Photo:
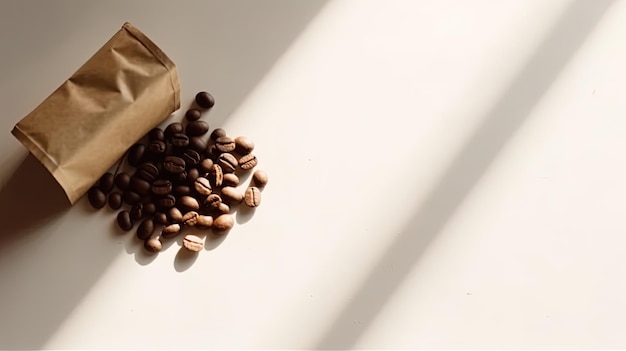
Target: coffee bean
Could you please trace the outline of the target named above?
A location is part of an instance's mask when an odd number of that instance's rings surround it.
[[[223,179],[222,186],[229,186],[234,187],[238,186],[240,181],[238,176],[236,174],[232,173],[228,173],[223,175]]]
[[[88,199],[93,208],[99,209],[103,208],[107,202],[107,197],[105,193],[100,189],[99,188],[94,186],[89,189],[88,194]]]
[[[222,201],[221,197],[217,194],[213,193],[208,196],[204,201],[204,206],[211,210],[216,210],[222,202]]]
[[[213,160],[210,158],[204,158],[199,164],[200,169],[201,169],[205,172],[210,172],[210,171],[214,164]]]
[[[214,219],[212,227],[213,229],[216,234],[224,234],[234,227],[234,219],[232,215],[228,214],[222,214]]]
[[[141,200],[141,195],[133,191],[129,190],[128,190],[123,193],[122,198],[123,202],[129,205],[133,205]]]
[[[185,213],[183,217],[182,218],[182,223],[187,226],[194,226],[197,224],[198,220],[198,213],[194,211],[190,211],[186,213]]]
[[[226,186],[221,189],[221,195],[224,201],[228,202],[232,204],[236,204],[242,202],[244,197],[244,194],[240,191],[234,187]]]
[[[257,207],[260,205],[261,201],[261,194],[260,190],[256,187],[251,186],[246,189],[245,194],[245,203],[250,207]]]
[[[121,191],[127,190],[130,184],[130,175],[124,172],[120,172],[122,173],[118,173],[115,177],[115,184]]]
[[[200,208],[198,201],[194,197],[186,195],[182,196],[178,199],[177,204],[189,210],[199,210]]]
[[[122,194],[119,192],[112,192],[111,194],[110,192],[108,199],[109,207],[112,209],[117,210],[121,208],[122,204]]]
[[[223,136],[218,138],[215,142],[215,145],[218,150],[223,153],[224,152],[229,152],[234,151],[236,145],[235,144],[234,140],[230,137],[226,136]]]
[[[105,172],[99,181],[99,188],[106,194],[107,194],[113,189],[114,185],[114,180],[115,178],[113,174],[109,172]]]
[[[167,147],[165,142],[161,140],[155,140],[151,141],[148,147],[148,150],[152,157],[159,157],[165,153]]]
[[[172,185],[171,181],[164,179],[159,179],[155,181],[154,181],[151,186],[151,192],[154,194],[159,196],[169,194],[172,190]]]
[[[152,182],[156,180],[160,173],[158,167],[153,163],[149,162],[145,162],[140,165],[134,175],[148,182]]]
[[[207,143],[202,138],[197,136],[194,136],[189,138],[189,148],[190,148],[196,151],[200,154],[203,155],[205,152],[207,147]]]
[[[218,150],[215,144],[213,144],[207,147],[206,156],[210,157],[210,158],[214,159],[222,152]]]
[[[167,225],[168,223],[168,219],[166,214],[162,212],[156,212],[154,215],[154,222],[162,225]]]
[[[136,176],[131,178],[131,189],[135,192],[141,195],[147,195],[150,191],[151,186],[149,182]]]
[[[145,240],[149,238],[152,234],[154,230],[154,223],[152,219],[144,219],[146,220],[142,221],[138,227],[137,232],[137,238],[141,240]]]
[[[220,137],[226,136],[227,134],[225,130],[221,128],[217,128],[211,133],[210,138],[214,141],[215,141]]]
[[[224,173],[231,173],[235,171],[238,165],[238,162],[236,158],[232,154],[228,153],[223,153],[219,155],[218,162],[220,166],[221,166]]]
[[[203,91],[198,93],[197,93],[195,97],[195,101],[199,107],[206,109],[213,107],[215,102],[214,98],[210,93]]]
[[[151,141],[155,141],[156,140],[160,141],[164,141],[165,139],[164,131],[160,128],[156,127],[149,131],[148,135],[148,139]]]
[[[190,187],[186,185],[178,185],[173,188],[173,193],[177,196],[190,195],[191,193],[191,187]]]
[[[181,158],[185,161],[186,167],[191,167],[196,165],[200,162],[201,158],[200,154],[196,151],[192,149],[187,149],[182,153]]]
[[[182,172],[177,174],[169,174],[167,178],[169,179],[174,183],[172,184],[178,185],[182,184],[184,185],[187,179],[187,172],[185,171]]]
[[[198,169],[194,168],[190,168],[187,172],[186,182],[189,184],[193,184],[198,177],[200,176],[200,172]]]
[[[184,129],[183,125],[178,122],[174,122],[169,124],[166,128],[164,132],[164,136],[166,140],[170,139],[174,134],[179,133],[183,133]]]
[[[145,202],[143,205],[143,214],[146,216],[152,216],[156,211],[156,206],[153,201],[152,203],[151,201],[149,202]]]
[[[186,134],[191,137],[194,136],[201,136],[207,133],[209,129],[209,125],[207,122],[200,120],[196,120],[198,121],[190,121],[187,125],[185,131]]]
[[[244,170],[248,170],[254,168],[258,163],[256,156],[251,153],[244,156],[239,159],[239,164],[240,168]]]
[[[260,188],[264,187],[268,182],[268,176],[266,172],[262,170],[257,170],[253,173],[252,178],[253,184]]]
[[[186,135],[182,133],[176,133],[169,139],[172,146],[172,147],[178,150],[184,149],[184,148],[188,147],[189,143],[189,137]]]
[[[226,214],[230,213],[230,206],[227,204],[223,202],[219,204],[219,205],[215,211],[218,215]]]
[[[205,196],[211,195],[212,189],[210,182],[207,178],[202,177],[198,177],[194,183],[194,187],[198,194]]]
[[[209,172],[210,173],[212,182],[215,187],[219,187],[222,185],[223,179],[223,172],[221,166],[215,163]]]
[[[163,197],[159,198],[156,202],[159,207],[163,209],[168,209],[172,207],[176,204],[176,199],[173,195],[169,194]]]
[[[245,136],[239,136],[234,139],[235,143],[236,146],[235,151],[241,155],[245,155],[248,154],[253,151],[255,145],[253,141],[249,138]]]
[[[195,235],[189,234],[184,237],[183,242],[183,246],[187,249],[193,252],[199,252],[203,247],[204,246],[202,238],[199,237]]]
[[[143,204],[139,202],[134,204],[129,212],[130,214],[130,218],[135,221],[141,219],[143,216]]]
[[[173,223],[177,223],[182,221],[183,219],[183,215],[181,211],[176,207],[172,207],[169,211],[168,213],[170,221]]]
[[[197,109],[190,109],[186,112],[185,117],[188,121],[195,121],[200,119],[201,117],[201,111]]]
[[[208,215],[198,215],[196,226],[206,227],[207,228],[212,226],[213,222],[213,217]]]
[[[135,167],[139,165],[143,159],[144,154],[146,149],[145,145],[140,143],[136,143],[129,149],[127,157],[128,162],[131,166]]]
[[[119,226],[122,230],[127,231],[131,230],[133,226],[133,222],[130,217],[130,215],[128,211],[120,211],[117,216],[117,222]]]
[[[185,161],[181,158],[174,156],[167,156],[164,161],[163,164],[164,169],[168,172],[172,174],[177,174],[181,173],[185,171],[185,165],[186,167]]]
[[[144,246],[145,249],[149,251],[154,253],[159,252],[162,250],[162,245],[161,241],[157,238],[149,238],[149,239],[145,241]]]
[[[181,228],[180,224],[176,223],[172,224],[170,224],[165,226],[162,230],[162,236],[165,238],[170,238],[176,235],[180,232]]]

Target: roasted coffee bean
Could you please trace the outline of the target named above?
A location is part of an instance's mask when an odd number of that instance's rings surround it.
[[[184,237],[183,242],[183,246],[187,249],[193,252],[197,252],[201,251],[204,245],[202,238],[199,237],[195,235],[189,234]]]
[[[245,136],[239,136],[234,139],[236,145],[235,150],[235,151],[241,155],[245,155],[248,154],[253,151],[254,147],[255,146],[253,141],[249,138]]]
[[[122,204],[122,194],[119,192],[112,192],[111,194],[110,192],[108,199],[109,207],[112,209],[117,210],[121,208]]]
[[[227,232],[234,227],[234,219],[232,215],[228,214],[222,214],[214,219],[212,227],[215,233],[218,234],[223,234]]]
[[[201,120],[197,120],[195,121],[190,121],[187,125],[185,131],[186,134],[191,137],[194,136],[201,136],[207,133],[209,129],[209,124],[206,122]]]
[[[176,199],[173,195],[169,194],[163,197],[159,198],[156,203],[160,208],[164,209],[168,209],[172,207],[176,204]]]
[[[167,225],[168,223],[168,219],[166,214],[162,212],[156,212],[154,215],[154,222],[162,225]]]
[[[221,153],[218,159],[218,162],[222,168],[223,172],[226,173],[231,173],[235,171],[237,169],[238,163],[237,159],[232,154],[228,153]]]
[[[135,143],[128,151],[127,160],[130,165],[135,167],[139,165],[143,159],[144,154],[146,149],[146,145],[139,143]]]
[[[165,238],[170,238],[176,235],[180,232],[181,228],[180,224],[176,223],[172,224],[170,224],[165,226],[162,231],[162,236]]]
[[[190,195],[191,193],[191,187],[190,187],[186,185],[178,185],[173,188],[173,193],[177,196]]]
[[[223,214],[227,214],[230,213],[230,206],[227,204],[223,202],[219,204],[219,205],[215,211],[216,212],[218,216]]]
[[[172,190],[172,185],[171,181],[164,179],[158,179],[152,183],[151,190],[152,193],[159,196],[169,194]]]
[[[215,145],[218,150],[223,153],[226,152],[231,152],[235,150],[235,146],[236,146],[234,141],[235,140],[230,137],[226,136],[223,136],[218,138],[215,142]]]
[[[240,181],[238,176],[236,174],[232,173],[227,173],[223,175],[223,179],[222,186],[229,186],[234,187],[238,186]]]
[[[226,136],[227,134],[225,130],[221,128],[217,128],[211,133],[210,138],[214,141],[215,141],[220,137]]]
[[[201,117],[201,111],[197,109],[190,109],[186,112],[185,117],[188,121],[196,121],[200,119]]]
[[[191,168],[187,170],[187,174],[186,181],[188,184],[193,184],[198,177],[200,176],[200,172],[198,169],[194,168]]]
[[[189,137],[186,135],[182,133],[176,133],[169,139],[172,146],[172,147],[176,149],[175,151],[182,150],[187,147],[188,147],[189,143]]]
[[[202,138],[197,136],[194,136],[189,138],[189,148],[190,148],[196,151],[201,155],[202,155],[206,152],[207,144]]]
[[[186,195],[182,196],[178,199],[177,204],[189,210],[199,210],[200,208],[198,201],[194,197]]]
[[[223,172],[221,166],[215,163],[209,172],[209,173],[211,177],[211,179],[210,179],[215,187],[219,187],[222,186],[223,180]]]
[[[181,158],[174,156],[167,156],[164,161],[163,164],[164,169],[168,172],[172,174],[177,174],[181,173],[185,171],[185,165],[186,167],[185,161]]]
[[[99,188],[106,194],[107,194],[113,189],[115,176],[111,173],[109,172],[105,172],[99,181]]]
[[[155,140],[151,141],[148,147],[148,150],[151,155],[155,157],[158,157],[162,155],[166,152],[167,147],[165,142],[161,140]]]
[[[107,202],[107,197],[105,193],[99,188],[94,186],[89,189],[88,194],[88,199],[90,203],[94,208],[99,209],[103,208]]]
[[[198,177],[194,183],[194,187],[197,193],[201,195],[206,196],[210,195],[212,192],[212,188],[210,182],[207,178],[203,177]]]
[[[129,212],[130,214],[130,218],[135,221],[141,219],[143,216],[143,204],[139,202],[134,204]]]
[[[214,164],[213,160],[210,158],[206,158],[202,160],[199,165],[200,169],[205,172],[210,172],[210,171]]]
[[[196,165],[200,162],[201,158],[200,154],[196,151],[192,149],[188,149],[184,151],[180,157],[185,161],[186,167],[192,167]]]
[[[183,124],[178,122],[174,122],[169,124],[166,128],[164,132],[164,136],[166,140],[170,139],[174,134],[179,133],[183,133],[184,129]]]
[[[145,241],[144,246],[145,249],[149,251],[154,253],[159,252],[162,250],[162,244],[159,238],[149,238],[149,239]]]
[[[122,230],[127,231],[131,230],[133,226],[133,222],[130,217],[130,215],[128,211],[120,211],[117,216],[117,222],[119,226]]]
[[[215,144],[213,144],[207,147],[206,156],[207,156],[214,159],[218,157],[221,152],[217,147]]]
[[[208,215],[199,215],[197,219],[197,221],[196,225],[199,226],[205,227],[207,228],[212,226],[213,222],[213,217]]]
[[[210,210],[216,210],[222,202],[222,201],[221,197],[217,194],[213,193],[208,196],[204,201],[203,205]]]
[[[178,223],[182,221],[183,219],[183,215],[181,211],[176,207],[173,207],[169,210],[168,215],[168,216],[171,222],[174,223]]]
[[[148,135],[148,139],[151,141],[156,141],[156,140],[160,141],[164,141],[165,139],[164,131],[160,128],[156,127],[149,131]]]
[[[123,193],[122,198],[123,202],[129,205],[133,205],[141,200],[141,195],[133,191],[129,190],[128,190]]]
[[[135,192],[141,195],[147,195],[150,191],[151,186],[149,182],[137,176],[131,178],[131,189]]]
[[[137,232],[137,238],[141,240],[145,240],[149,238],[152,234],[154,230],[154,223],[152,219],[144,219],[146,220],[142,221],[138,227]]]
[[[152,203],[151,201],[149,202],[145,202],[143,205],[143,214],[146,216],[152,216],[156,211],[156,206],[153,201]]]
[[[198,213],[195,211],[190,211],[186,213],[185,213],[182,218],[182,223],[187,226],[194,226],[197,224],[198,220]]]
[[[115,184],[121,191],[127,190],[130,184],[130,175],[124,172],[119,172],[115,177]]]
[[[248,170],[254,168],[258,163],[256,156],[251,153],[240,158],[238,162],[241,169],[246,170]]]
[[[264,187],[268,182],[268,176],[266,172],[262,170],[257,170],[253,173],[252,178],[253,184],[260,188]]]
[[[245,194],[244,196],[246,205],[250,207],[257,207],[260,205],[261,201],[261,194],[260,190],[256,187],[251,186],[246,189]]]
[[[221,196],[223,200],[227,202],[232,204],[236,204],[242,202],[244,197],[244,195],[241,191],[234,187],[226,186],[221,189]]]
[[[204,91],[197,93],[195,97],[195,101],[199,107],[206,109],[213,107],[215,102],[214,97],[209,93],[205,91]]]
[[[160,173],[158,168],[154,163],[148,162],[143,162],[138,168],[135,173],[135,177],[136,176],[148,182],[152,182],[156,180]]]

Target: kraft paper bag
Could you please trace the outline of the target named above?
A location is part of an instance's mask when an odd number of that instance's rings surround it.
[[[121,158],[128,148],[180,107],[180,82],[175,64],[149,39],[130,23],[125,23],[121,29],[63,84],[12,129],[12,133],[51,173],[64,190],[71,204],[79,200],[98,179]]]

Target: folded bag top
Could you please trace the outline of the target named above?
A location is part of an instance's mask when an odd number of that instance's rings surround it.
[[[149,39],[130,23],[125,23],[122,28],[67,80],[30,113],[15,125],[11,133],[46,167],[63,189],[72,205],[79,200],[98,179],[121,158],[128,148],[180,107],[180,82],[175,64]]]

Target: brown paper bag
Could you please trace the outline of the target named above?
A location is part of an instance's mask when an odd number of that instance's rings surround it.
[[[127,22],[121,29],[76,72],[33,111],[19,122],[12,131],[13,135],[47,168],[64,190],[72,205],[122,156],[129,147],[180,107],[180,83],[175,65],[151,40]]]

